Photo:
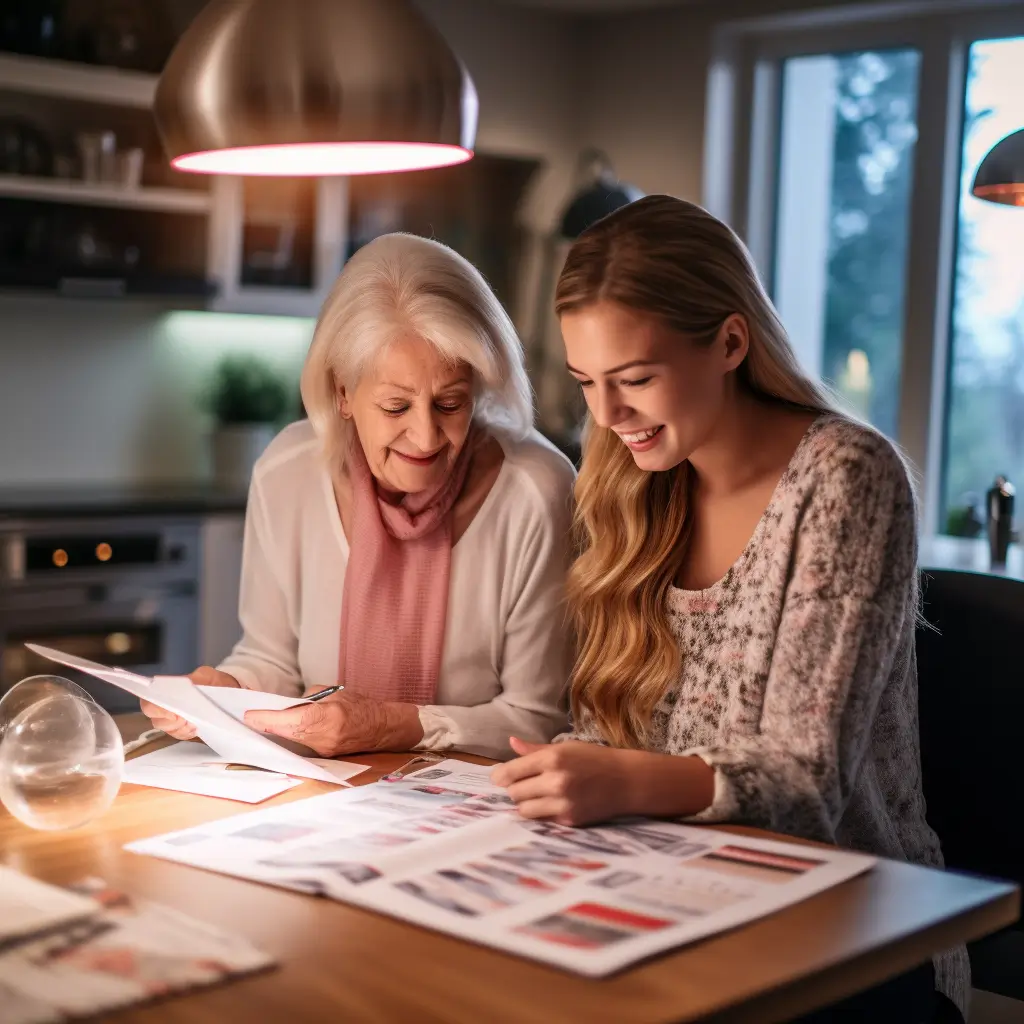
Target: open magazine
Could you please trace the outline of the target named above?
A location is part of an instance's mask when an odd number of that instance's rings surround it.
[[[214,822],[127,845],[131,851],[344,901],[589,976],[605,976],[651,955],[767,915],[864,872],[873,865],[874,857],[749,838],[672,822],[637,819],[583,830],[521,819],[504,790],[490,785],[488,768],[448,759],[395,782],[385,781]]]

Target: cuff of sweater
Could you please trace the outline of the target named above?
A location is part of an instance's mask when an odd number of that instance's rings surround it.
[[[251,669],[235,663],[227,662],[216,666],[217,670],[226,673],[236,679],[241,688],[258,691],[280,693],[285,696],[302,696],[304,691],[301,684],[290,686],[286,692],[266,685],[258,674]]]
[[[437,706],[421,706],[419,710],[419,720],[424,736],[414,749],[419,750],[448,750],[454,745],[455,739],[454,723]]]
[[[216,670],[227,674],[236,679],[242,689],[258,690],[264,690],[260,684],[259,677],[252,671],[239,665],[228,663],[222,663],[216,666]]]
[[[697,756],[714,771],[714,789],[712,803],[703,810],[682,820],[697,823],[719,823],[738,820],[740,808],[737,792],[729,776],[718,763],[710,750],[698,748],[685,751],[681,756]]]

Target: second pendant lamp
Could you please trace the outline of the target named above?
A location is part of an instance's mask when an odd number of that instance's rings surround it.
[[[198,16],[177,44],[159,80],[153,112],[171,164],[182,171],[244,175],[320,176],[403,171],[456,164],[472,158],[478,115],[477,93],[467,72],[436,28],[407,0],[213,0]]]

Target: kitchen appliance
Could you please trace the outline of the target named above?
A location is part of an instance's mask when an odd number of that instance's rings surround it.
[[[1015,498],[1015,487],[1002,475],[996,477],[993,487],[987,493],[987,516],[991,566],[996,569],[1005,568],[1009,545],[1012,537],[1013,518]]]
[[[54,666],[25,648],[28,641],[110,665],[124,667],[145,675],[187,673],[198,664],[200,549],[199,518],[98,517],[94,518],[0,521],[0,694],[27,676],[53,673]],[[123,691],[71,669],[59,672],[83,686],[110,712],[138,711],[138,701]]]

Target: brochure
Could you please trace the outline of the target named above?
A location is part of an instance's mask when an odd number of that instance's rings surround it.
[[[350,903],[588,976],[602,977],[665,950],[756,920],[856,876],[874,865],[873,857],[830,849],[741,837],[706,828],[660,820],[636,819],[583,829],[521,819],[504,790],[490,784],[489,768],[447,759],[394,782],[385,781],[233,817],[129,844],[127,850]]]

